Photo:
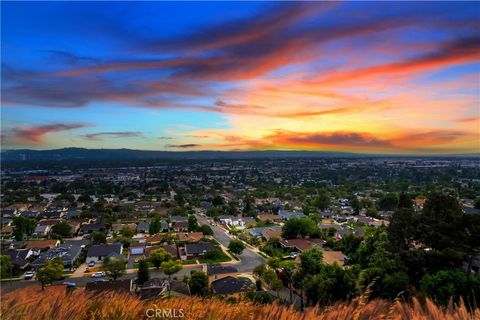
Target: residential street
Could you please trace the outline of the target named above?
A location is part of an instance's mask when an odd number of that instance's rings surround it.
[[[18,289],[26,287],[32,285],[37,285],[41,284],[37,281],[32,279],[33,280],[23,280],[8,282],[2,282],[1,286],[2,290],[9,291]],[[80,277],[78,278],[66,278],[62,280],[56,281],[54,283],[60,284],[64,282],[71,282],[76,283],[77,286],[82,287],[86,285],[86,283],[96,281],[90,277]],[[185,266],[181,271],[171,277],[182,277],[185,275],[189,275],[192,270],[202,271],[202,266],[195,265],[197,266]],[[160,270],[150,269],[150,278],[159,277],[168,277]],[[118,279],[134,279],[137,273],[127,270],[127,274]]]
[[[233,263],[240,273],[251,273],[256,266],[261,264],[265,262],[265,259],[257,253],[251,249],[247,247],[242,253],[239,257],[240,261],[236,263],[231,262]],[[228,247],[231,237],[227,234],[220,228],[218,226],[214,226],[209,223],[207,218],[199,215],[196,215],[199,224],[205,224],[209,225],[212,229],[214,233],[214,237],[219,243],[225,247]]]

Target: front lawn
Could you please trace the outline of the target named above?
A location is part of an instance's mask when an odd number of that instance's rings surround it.
[[[139,263],[137,262],[133,264],[133,268],[136,269],[138,269],[139,265]],[[148,264],[148,268],[154,268],[154,266],[151,262],[147,262]]]
[[[231,258],[221,250],[220,249],[216,249],[214,253],[214,254],[207,255],[209,254],[207,253],[205,258],[199,259],[200,264],[201,263],[214,264],[231,261]]]
[[[183,260],[182,263],[184,265],[197,264],[197,261],[195,260]]]

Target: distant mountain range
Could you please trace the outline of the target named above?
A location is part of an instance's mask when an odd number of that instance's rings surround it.
[[[97,149],[75,148],[62,148],[64,149],[44,150],[20,149],[1,151],[1,162],[25,162],[61,161],[70,160],[93,161],[98,160],[105,161],[128,160],[173,160],[177,159],[182,160],[245,159],[263,159],[274,158],[279,159],[283,158],[287,159],[296,158],[354,158],[377,157],[408,157],[399,155],[379,155],[338,152],[312,151],[283,151],[279,150],[257,151],[154,151],[123,149]],[[480,154],[464,154],[460,155],[434,155],[426,157],[473,157],[478,158]],[[410,157],[423,157],[417,155],[407,156]]]

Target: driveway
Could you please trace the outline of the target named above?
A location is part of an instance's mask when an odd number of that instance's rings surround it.
[[[70,276],[70,278],[80,278],[86,276],[88,275],[84,273],[87,267],[87,265],[86,263],[82,263]]]
[[[129,257],[127,267],[127,269],[133,269],[133,264],[134,266],[135,259],[143,255],[144,254],[134,255],[135,254],[130,254]]]

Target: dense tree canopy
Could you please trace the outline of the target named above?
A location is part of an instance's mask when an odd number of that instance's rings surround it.
[[[309,236],[313,238],[320,236],[321,232],[314,220],[308,217],[303,217],[299,218],[292,218],[287,221],[284,225],[282,229],[283,237],[287,239],[293,239],[298,237],[302,237]]]

